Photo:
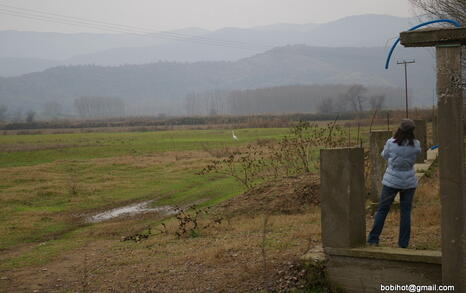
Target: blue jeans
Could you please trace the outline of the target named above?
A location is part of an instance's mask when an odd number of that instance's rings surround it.
[[[369,234],[368,239],[368,243],[379,244],[379,237],[382,231],[386,217],[390,209],[390,207],[397,193],[400,192],[400,222],[399,239],[398,243],[399,247],[404,248],[408,246],[410,238],[412,202],[416,188],[408,189],[399,189],[388,187],[384,185],[382,189],[380,200],[372,229]]]

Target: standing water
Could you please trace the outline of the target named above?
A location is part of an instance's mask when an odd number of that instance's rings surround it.
[[[158,213],[162,216],[167,216],[172,215],[177,213],[176,209],[170,206],[164,206],[152,208],[148,206],[154,201],[146,201],[143,202],[109,210],[89,217],[86,220],[87,223],[98,223],[104,221],[122,216],[130,216],[143,213]]]

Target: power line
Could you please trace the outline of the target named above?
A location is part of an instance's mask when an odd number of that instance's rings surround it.
[[[172,40],[179,41],[183,41],[200,44],[212,46],[219,46],[252,51],[254,49],[243,47],[211,42],[202,40],[181,38],[172,36],[165,36],[161,35],[155,36],[148,35],[148,31],[130,31],[122,29],[105,26],[96,26],[95,24],[78,21],[57,19],[39,15],[36,15],[2,9],[0,7],[0,14],[20,17],[28,19],[43,21],[48,22],[55,23],[92,28],[105,31],[121,33],[130,34],[136,35],[144,37],[155,37],[166,38]]]
[[[59,14],[38,10],[26,8],[22,8],[14,6],[4,4],[0,4],[2,6],[11,9],[22,11],[29,11],[41,15],[63,18],[66,20],[76,20],[81,22],[83,21],[89,23],[108,26],[120,29],[132,30],[136,30],[138,32],[144,31],[146,33],[152,33],[163,34],[180,37],[187,38],[195,38],[225,43],[228,44],[237,44],[250,45],[244,42],[223,40],[210,38],[194,35],[180,33],[161,31],[155,31],[151,29],[134,26],[124,25],[107,22],[100,21],[88,19],[75,17]]]
[[[90,28],[97,29],[103,31],[121,33],[135,35],[142,37],[153,38],[162,38],[169,39],[175,41],[187,42],[196,44],[229,48],[244,50],[255,52],[262,52],[256,49],[255,49],[238,46],[229,45],[207,42],[202,40],[190,39],[185,39],[166,36],[160,35],[148,35],[147,32],[137,32],[118,29],[102,27],[96,26],[92,24],[84,23],[80,23],[55,19],[45,18],[47,17],[22,14],[17,12],[13,12],[7,11],[0,9],[0,14],[5,15],[14,16],[28,19],[61,24]]]
[[[256,49],[252,49],[251,47],[245,47],[245,43],[242,42],[228,41],[208,38],[200,36],[196,36],[178,33],[158,31],[154,31],[149,29],[132,26],[123,25],[74,17],[25,8],[21,8],[3,4],[0,4],[0,14],[47,22],[92,28],[105,31],[130,34],[146,37],[155,37],[166,38],[171,40],[188,42],[211,46],[225,47],[260,52]],[[146,34],[159,34],[156,36],[150,36]]]
[[[82,23],[78,23],[70,21],[55,19],[57,20],[50,19],[43,16],[31,15],[24,14],[19,12],[14,12],[6,10],[0,8],[0,14],[4,15],[15,16],[24,18],[29,19],[42,21],[54,23],[65,24],[75,26],[85,27],[89,28],[89,27],[102,30],[105,31],[123,33],[133,34],[138,35],[143,35],[139,33],[125,31],[117,29],[107,28],[97,27],[90,24]]]
[[[93,20],[82,18],[75,17],[59,14],[38,10],[26,8],[22,8],[14,6],[4,4],[0,4],[1,6],[21,11],[28,11],[50,16],[59,17],[67,19],[74,19],[74,20],[90,22],[96,24],[111,26],[120,28],[131,29],[135,29],[139,31],[144,30],[151,30],[149,29],[140,27],[125,25],[118,24],[107,22]],[[241,43],[247,45],[247,43],[235,41],[230,41],[215,39],[194,35],[185,34],[172,32],[158,31],[153,31],[152,29],[151,33],[155,33],[171,35],[176,36],[196,38],[208,40],[215,41],[230,43],[235,43],[239,44]]]

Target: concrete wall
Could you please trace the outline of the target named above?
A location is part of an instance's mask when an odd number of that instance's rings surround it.
[[[440,194],[442,206],[442,247],[443,261],[442,266],[444,283],[456,285],[457,292],[466,292],[466,183],[464,133],[463,92],[461,67],[462,55],[462,50],[460,46],[438,46],[437,51],[437,79],[439,127],[439,162],[440,184]]]
[[[427,158],[427,125],[425,120],[414,120],[415,126],[416,126],[415,130],[415,134],[416,138],[420,141],[421,145],[421,153],[417,158],[417,163],[423,163]]]
[[[381,194],[382,186],[381,182],[386,168],[386,161],[381,155],[381,153],[387,140],[392,136],[392,131],[382,130],[380,131],[372,131],[370,134],[370,149],[369,153],[370,167],[370,199],[374,202],[378,202]]]
[[[321,206],[322,241],[325,247],[355,247],[364,245],[366,237],[365,220],[365,204],[364,163],[364,154],[362,148],[340,148],[336,149],[322,149],[320,154]]]
[[[432,124],[432,143],[433,145],[437,145],[439,144],[438,135],[438,115],[436,112],[433,117]]]
[[[384,285],[397,284],[401,285],[410,284],[423,285],[442,284],[441,258],[440,253],[432,251],[425,251],[418,255],[416,250],[409,250],[382,248],[362,248],[360,249],[327,249],[327,271],[328,277],[335,289],[339,289],[344,292],[355,293],[359,293],[363,292],[370,293],[382,292],[380,285]]]

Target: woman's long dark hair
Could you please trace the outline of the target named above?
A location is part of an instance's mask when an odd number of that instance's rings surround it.
[[[407,141],[409,146],[414,146],[415,135],[414,134],[414,129],[413,129],[407,131],[403,131],[400,127],[396,132],[394,136],[395,141],[394,142],[398,144],[400,146],[406,141]]]

